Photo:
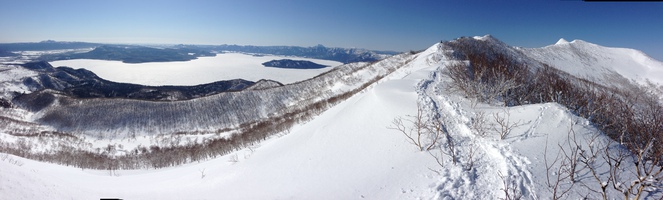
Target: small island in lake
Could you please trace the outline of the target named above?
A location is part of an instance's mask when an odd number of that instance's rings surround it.
[[[321,65],[310,61],[298,60],[283,59],[279,60],[272,60],[261,64],[267,67],[287,68],[290,69],[317,69],[329,67],[330,66],[325,65]]]

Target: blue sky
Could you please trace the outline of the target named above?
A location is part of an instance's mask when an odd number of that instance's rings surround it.
[[[318,44],[335,47],[356,47],[380,50],[394,50],[399,51],[424,49],[441,40],[451,40],[458,37],[490,34],[510,45],[528,47],[538,47],[553,44],[561,37],[568,40],[579,39],[605,46],[622,47],[639,49],[659,60],[663,60],[663,3],[592,3],[577,1],[525,1],[515,0],[493,1],[439,0],[260,0],[106,0],[102,1],[42,0],[0,0],[0,42],[35,42],[45,40],[121,43],[221,44],[312,46]]]

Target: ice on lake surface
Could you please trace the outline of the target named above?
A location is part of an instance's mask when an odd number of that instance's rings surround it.
[[[201,57],[195,60],[188,61],[168,62],[158,62],[131,64],[118,61],[99,60],[89,59],[81,59],[54,61],[49,63],[55,67],[66,66],[77,69],[84,68],[95,73],[100,77],[111,81],[149,85],[192,85],[208,83],[222,80],[239,79],[237,78],[253,81],[257,81],[261,79],[270,79],[286,84],[308,79],[342,64],[342,63],[335,61],[295,57],[277,56],[256,56],[238,53],[226,53],[224,54],[218,54],[213,57]],[[277,59],[306,60],[331,67],[319,69],[289,69],[269,67],[264,67],[261,63]]]

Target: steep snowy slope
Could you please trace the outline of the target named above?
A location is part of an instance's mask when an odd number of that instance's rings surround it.
[[[519,48],[524,54],[536,60],[547,64],[567,72],[581,78],[584,78],[601,83],[605,85],[615,84],[614,81],[632,80],[644,85],[647,80],[659,85],[663,84],[663,63],[651,58],[642,52],[634,49],[605,47],[580,40],[573,40],[571,43],[561,38],[556,44],[540,48]]]
[[[83,99],[73,98],[55,91],[45,90],[30,94],[17,100],[17,104],[24,108],[37,112],[35,121],[53,126],[60,131],[91,136],[101,138],[124,138],[133,135],[151,135],[198,131],[205,132],[216,132],[223,129],[234,129],[243,124],[254,122],[285,114],[304,107],[353,90],[361,87],[372,80],[388,74],[412,59],[412,55],[405,53],[374,63],[354,63],[343,65],[313,78],[279,87],[260,90],[249,90],[222,93],[183,101],[164,102],[116,98],[112,99],[105,98]]]
[[[445,47],[438,43],[418,55],[410,62],[369,88],[328,110],[307,123],[295,127],[258,145],[204,162],[186,164],[181,166],[154,170],[131,170],[109,171],[88,170],[37,162],[0,154],[0,196],[9,199],[38,199],[42,198],[69,199],[95,199],[103,197],[113,197],[127,199],[497,199],[505,197],[503,189],[512,188],[526,199],[551,199],[551,189],[547,187],[544,154],[555,155],[561,145],[566,144],[569,130],[574,130],[581,144],[597,132],[583,119],[574,116],[564,108],[553,103],[504,108],[480,104],[474,107],[469,100],[444,89],[449,80],[441,72],[451,62],[445,55]],[[453,164],[451,157],[438,153],[439,147],[429,153],[419,151],[401,132],[387,128],[397,116],[416,115],[418,103],[429,110],[426,114],[443,116],[446,126],[458,147],[458,164]],[[480,112],[489,116],[499,113],[520,124],[506,139],[501,140],[491,128],[487,135],[481,136],[471,127],[472,121],[477,120]],[[599,198],[582,186],[570,193],[572,199],[582,197]],[[584,174],[579,184],[593,185],[589,174]],[[439,157],[440,165],[432,155]],[[488,124],[495,122],[487,119]]]

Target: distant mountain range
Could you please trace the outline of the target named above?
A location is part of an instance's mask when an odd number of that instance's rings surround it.
[[[354,48],[332,48],[319,45],[312,47],[279,46],[255,46],[225,45],[220,45],[218,46],[208,46],[211,50],[220,51],[228,51],[252,53],[262,54],[285,55],[303,57],[329,60],[338,61],[343,63],[362,62],[370,62],[377,61],[398,53],[393,51],[376,51]]]
[[[45,51],[52,50],[73,49],[94,48],[103,45],[99,43],[75,42],[64,42],[48,40],[40,42],[32,43],[0,43],[0,50],[9,51]]]
[[[332,48],[319,45],[312,47],[280,46],[255,46],[225,45],[188,45],[154,46],[126,45],[74,42],[43,41],[36,43],[8,43],[0,44],[0,56],[16,56],[10,52],[23,51],[40,51],[95,48],[91,51],[82,53],[61,53],[49,54],[41,56],[39,60],[49,61],[75,59],[91,59],[114,60],[122,61],[126,63],[162,62],[173,61],[186,61],[195,59],[202,56],[213,56],[217,53],[230,52],[236,52],[256,54],[284,55],[338,61],[343,63],[362,62],[373,62],[398,53],[391,51],[377,51],[354,48]]]

